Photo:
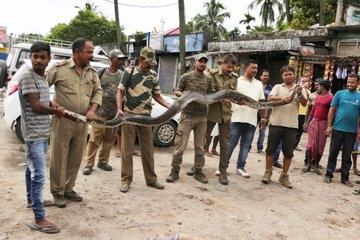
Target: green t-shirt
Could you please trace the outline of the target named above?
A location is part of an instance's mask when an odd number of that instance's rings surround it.
[[[191,71],[191,72],[183,74],[180,78],[179,83],[177,89],[183,92],[190,91],[196,91],[205,94],[209,92],[210,88],[210,80],[206,75],[200,76],[196,76],[194,71]],[[207,105],[194,102],[192,102],[186,106],[182,111],[182,113],[192,115],[206,115],[207,113]]]

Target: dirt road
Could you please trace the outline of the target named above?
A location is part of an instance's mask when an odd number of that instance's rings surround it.
[[[205,172],[209,179],[209,184],[202,184],[185,174],[193,163],[193,142],[189,142],[188,149],[185,155],[179,181],[171,184],[165,183],[165,179],[170,170],[172,148],[157,148],[155,154],[158,179],[166,184],[165,190],[161,191],[150,188],[145,185],[140,158],[134,156],[134,181],[129,192],[125,194],[119,191],[120,173],[120,159],[111,156],[112,172],[105,172],[96,168],[91,176],[85,176],[80,172],[75,190],[85,198],[81,203],[70,203],[63,209],[53,207],[47,208],[47,217],[63,228],[61,233],[51,236],[30,230],[26,225],[32,221],[33,215],[30,209],[25,208],[26,203],[24,177],[24,154],[19,150],[22,145],[0,117],[0,147],[1,151],[0,164],[0,181],[2,192],[0,196],[1,213],[0,224],[0,240],[9,239],[107,239],[133,240],[144,239],[158,235],[179,235],[181,239],[204,239],[208,240],[249,239],[289,240],[316,239],[359,239],[360,231],[360,197],[352,195],[353,188],[347,187],[340,183],[340,177],[337,173],[332,184],[326,184],[322,182],[323,177],[313,173],[303,174],[300,170],[303,166],[303,152],[296,152],[290,173],[290,179],[295,187],[291,191],[278,184],[279,170],[275,168],[271,184],[265,185],[260,182],[264,169],[264,156],[257,153],[255,144],[249,155],[246,167],[251,176],[248,180],[234,173],[237,151],[235,152],[228,169],[230,185],[226,186],[220,185],[214,173],[217,168],[218,158],[206,158]],[[45,199],[51,199],[48,180],[45,189]],[[327,165],[327,150],[321,164]],[[300,147],[304,149],[306,135],[304,135]],[[352,174],[349,178],[354,181],[358,178]],[[2,100],[1,98],[0,109],[2,117]],[[360,188],[360,184],[354,187]]]

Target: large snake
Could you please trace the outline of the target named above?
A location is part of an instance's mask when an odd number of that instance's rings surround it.
[[[291,101],[287,102],[282,101],[259,102],[245,95],[233,90],[223,90],[218,92],[210,94],[205,95],[198,92],[188,92],[184,94],[176,101],[169,107],[169,109],[162,114],[156,117],[129,114],[124,116],[117,116],[110,120],[106,120],[94,119],[91,123],[93,126],[107,128],[113,128],[125,123],[130,124],[139,125],[154,126],[159,125],[168,121],[190,103],[194,101],[195,102],[203,104],[210,104],[215,102],[219,102],[224,99],[228,99],[232,102],[238,104],[243,104],[249,107],[256,109],[267,109],[280,106],[286,105],[295,99],[295,90],[290,97]]]

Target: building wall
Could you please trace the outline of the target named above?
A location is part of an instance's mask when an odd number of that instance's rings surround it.
[[[159,82],[161,89],[162,93],[173,93],[174,89],[175,87],[176,89],[177,69],[178,61],[177,54],[162,54],[159,61],[159,73],[158,71],[159,78]]]

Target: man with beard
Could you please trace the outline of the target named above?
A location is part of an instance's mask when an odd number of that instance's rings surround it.
[[[182,163],[183,153],[185,151],[192,129],[194,133],[194,148],[195,152],[194,161],[194,173],[193,177],[200,182],[207,183],[208,181],[202,170],[205,164],[204,151],[204,144],[203,146],[206,131],[207,115],[207,105],[192,102],[183,109],[181,114],[176,136],[173,157],[171,166],[172,166],[171,172],[166,179],[167,182],[173,182],[179,179],[180,164]],[[206,55],[200,54],[195,60],[195,70],[188,73],[183,74],[180,79],[178,86],[174,94],[179,97],[183,94],[190,91],[195,91],[206,94],[209,90],[209,78],[204,73],[207,67],[207,63],[208,59]]]
[[[352,164],[351,159],[351,155],[357,136],[357,131],[359,122],[360,104],[360,92],[357,91],[357,87],[359,82],[359,75],[354,73],[349,75],[347,81],[347,89],[336,92],[330,106],[330,109],[328,115],[328,119],[326,133],[329,137],[331,134],[331,140],[329,150],[329,154],[326,174],[324,180],[325,183],[330,183],[333,177],[333,173],[335,169],[338,155],[342,146],[341,176],[341,183],[342,183],[349,187],[353,187],[353,183],[349,179],[349,171]]]

